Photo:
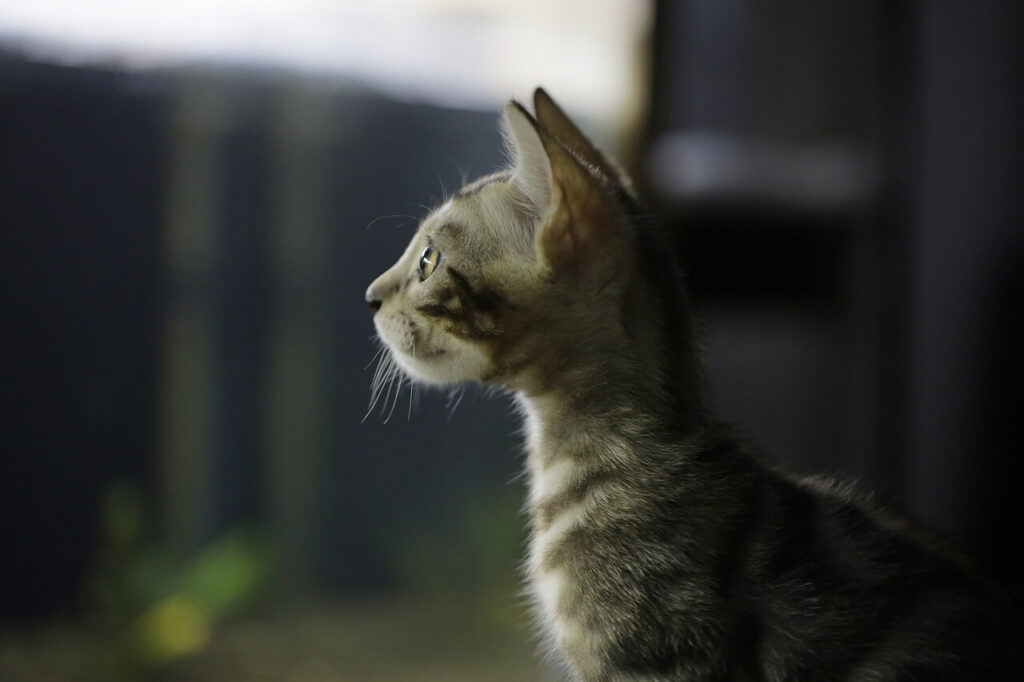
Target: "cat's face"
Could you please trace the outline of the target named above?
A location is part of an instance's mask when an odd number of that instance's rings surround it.
[[[369,286],[366,296],[373,312],[376,330],[400,367],[414,379],[438,385],[473,380],[521,389],[565,362],[584,337],[592,338],[618,328],[609,317],[621,307],[614,302],[630,272],[628,240],[610,178],[601,171],[616,172],[543,93],[537,93],[540,123],[520,106],[512,103],[505,111],[504,126],[512,167],[469,185],[424,219],[401,258]]]
[[[433,384],[485,380],[494,373],[494,345],[507,335],[512,317],[535,295],[540,276],[529,238],[532,218],[519,209],[507,174],[484,179],[465,189],[425,218],[400,259],[369,286],[366,299],[378,308],[373,316],[376,330],[400,366],[413,377]]]

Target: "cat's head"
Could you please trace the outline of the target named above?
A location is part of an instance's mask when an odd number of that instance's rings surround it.
[[[638,212],[627,181],[618,169],[602,155],[541,89],[535,95],[536,118],[515,101],[506,106],[502,124],[510,159],[509,168],[469,184],[424,219],[400,260],[372,283],[365,294],[379,335],[401,368],[414,379],[436,384],[477,381],[536,392],[580,362],[601,363],[600,354],[629,346],[628,355],[644,354],[643,334],[655,333],[637,321],[645,316],[660,320],[663,312],[652,310],[649,293],[659,286],[643,273],[650,267],[638,251],[665,251],[664,245],[638,233]]]

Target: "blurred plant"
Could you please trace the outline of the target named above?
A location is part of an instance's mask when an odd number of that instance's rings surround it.
[[[210,640],[217,625],[257,601],[267,583],[273,563],[267,543],[257,533],[238,530],[228,532],[189,557],[176,557],[166,548],[153,541],[148,526],[143,498],[136,488],[119,482],[110,487],[102,502],[99,550],[87,596],[96,622],[111,645],[107,653],[106,667],[111,677],[130,678],[144,677],[162,666],[201,651]]]

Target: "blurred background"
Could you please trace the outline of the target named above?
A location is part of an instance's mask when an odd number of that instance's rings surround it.
[[[505,398],[396,391],[367,413],[375,345],[362,291],[396,259],[426,210],[463,182],[503,163],[496,119],[505,100],[543,84],[598,142],[620,158],[676,241],[700,315],[714,405],[772,459],[794,469],[857,478],[881,500],[960,544],[1019,601],[1024,594],[1020,444],[1024,278],[1021,8],[1005,2],[670,0],[432,0],[125,3],[114,0],[4,0],[0,13],[0,680],[557,680],[537,657],[516,574],[524,540],[518,428]]]

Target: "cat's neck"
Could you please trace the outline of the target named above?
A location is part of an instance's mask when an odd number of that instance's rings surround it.
[[[523,407],[531,469],[535,473],[559,460],[587,463],[587,467],[634,466],[638,463],[628,461],[682,442],[706,426],[701,378],[693,341],[692,322],[685,293],[674,277],[673,261],[659,264],[653,255],[645,260],[655,263],[645,270],[640,268],[622,291],[551,322],[551,333],[537,339],[539,346],[528,348],[527,369],[518,376],[518,385],[511,385]],[[651,272],[664,272],[666,281],[650,281]]]
[[[643,453],[658,449],[663,445],[677,444],[701,432],[706,425],[705,416],[696,406],[697,400],[688,399],[681,389],[677,392],[666,391],[641,377],[616,378],[609,376],[606,365],[601,376],[588,377],[581,373],[575,383],[541,391],[519,391],[517,397],[524,420],[529,467],[535,478],[551,467],[565,467],[572,463],[591,468],[630,468],[640,463],[638,459]]]
[[[624,439],[633,442],[648,441],[677,442],[703,427],[706,420],[696,381],[680,381],[678,375],[665,370],[654,361],[637,352],[635,343],[631,348],[614,348],[603,354],[592,353],[587,357],[570,359],[564,354],[558,368],[546,367],[541,381],[533,381],[515,392],[525,417],[530,451],[547,458],[570,454],[572,450],[587,447],[599,450],[596,445]]]

